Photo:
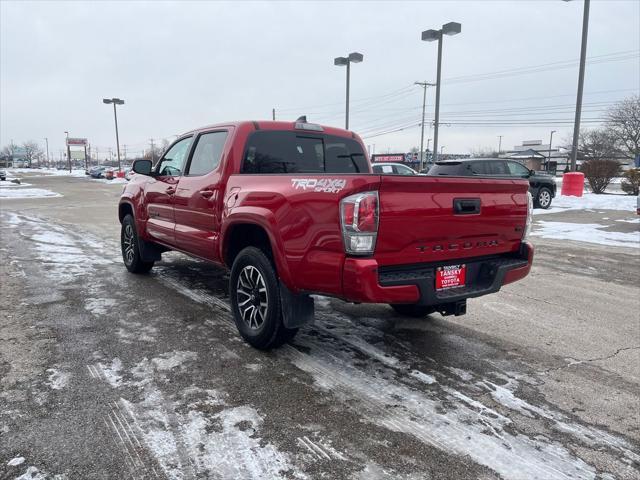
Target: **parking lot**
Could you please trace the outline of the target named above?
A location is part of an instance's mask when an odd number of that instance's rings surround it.
[[[171,478],[484,479],[640,478],[640,226],[633,210],[567,209],[535,214],[536,255],[531,275],[496,294],[470,300],[467,316],[445,318],[435,313],[423,321],[400,317],[385,305],[355,305],[323,297],[316,298],[316,323],[300,332],[292,344],[265,354],[242,343],[230,315],[226,292],[227,272],[177,253],[167,253],[148,276],[130,275],[121,263],[117,203],[123,186],[67,176],[25,176],[31,188],[54,192],[59,196],[1,199],[2,304],[0,327],[0,478]],[[598,225],[568,239],[561,227],[569,224]],[[583,241],[594,232],[610,232],[602,242]],[[622,241],[636,236],[638,243]]]

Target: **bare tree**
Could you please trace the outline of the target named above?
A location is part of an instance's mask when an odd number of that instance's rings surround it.
[[[607,121],[606,124],[617,144],[622,155],[628,158],[636,158],[640,153],[640,96],[634,95],[619,102],[609,109],[606,117]]]
[[[28,163],[30,167],[35,159],[40,166],[40,162],[44,155],[44,153],[42,149],[37,142],[33,141],[27,141],[22,144],[25,154],[25,159]]]
[[[620,153],[617,145],[616,138],[611,129],[593,129],[591,130],[585,130],[580,132],[578,148],[578,157],[584,161],[591,160],[613,160],[619,157]]]
[[[490,148],[482,147],[479,148],[471,150],[471,153],[472,157],[477,158],[498,158],[499,156],[498,152]]]

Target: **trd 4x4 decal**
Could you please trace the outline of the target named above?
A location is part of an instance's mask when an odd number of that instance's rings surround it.
[[[311,190],[316,192],[333,193],[337,193],[346,187],[346,180],[342,179],[333,179],[329,178],[317,179],[308,178],[306,179],[291,179],[294,189]]]

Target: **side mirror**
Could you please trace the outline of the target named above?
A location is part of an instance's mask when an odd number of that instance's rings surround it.
[[[136,174],[138,174],[150,176],[152,171],[152,164],[151,160],[144,159],[140,159],[133,162],[132,169]]]
[[[529,170],[527,175],[527,179],[528,178],[532,176],[535,175],[535,171],[533,170]]]

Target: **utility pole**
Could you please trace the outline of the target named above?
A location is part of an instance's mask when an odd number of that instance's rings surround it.
[[[272,110],[272,120],[275,121],[276,119],[276,112],[274,107]]]
[[[150,139],[151,153],[151,158],[152,164],[155,164],[155,157],[154,144],[154,140],[152,139]]]
[[[582,34],[580,61],[575,116],[573,138],[571,156],[571,171],[576,172],[578,147],[580,128],[582,104],[585,69],[586,56],[588,32],[590,0],[584,0]]]
[[[48,138],[45,138],[46,146],[46,153],[47,167],[50,167],[49,153]]]
[[[551,159],[552,145],[553,134],[557,131],[553,130],[550,133],[549,153],[548,155],[547,162],[547,167],[546,169],[548,172],[550,160]]]
[[[70,174],[72,171],[71,159],[69,141],[68,143],[69,136],[69,132],[67,131],[65,131],[66,136],[67,156],[68,166]]]
[[[435,86],[435,84],[424,81],[425,82],[414,82],[415,84],[423,87],[423,94],[422,113],[421,132],[420,155],[420,166],[419,171],[422,171],[424,167],[424,135],[425,121],[426,99],[426,91],[428,86]]]
[[[499,158],[501,151],[501,147],[502,137],[504,136],[500,135],[498,136],[499,140],[498,155]]]

